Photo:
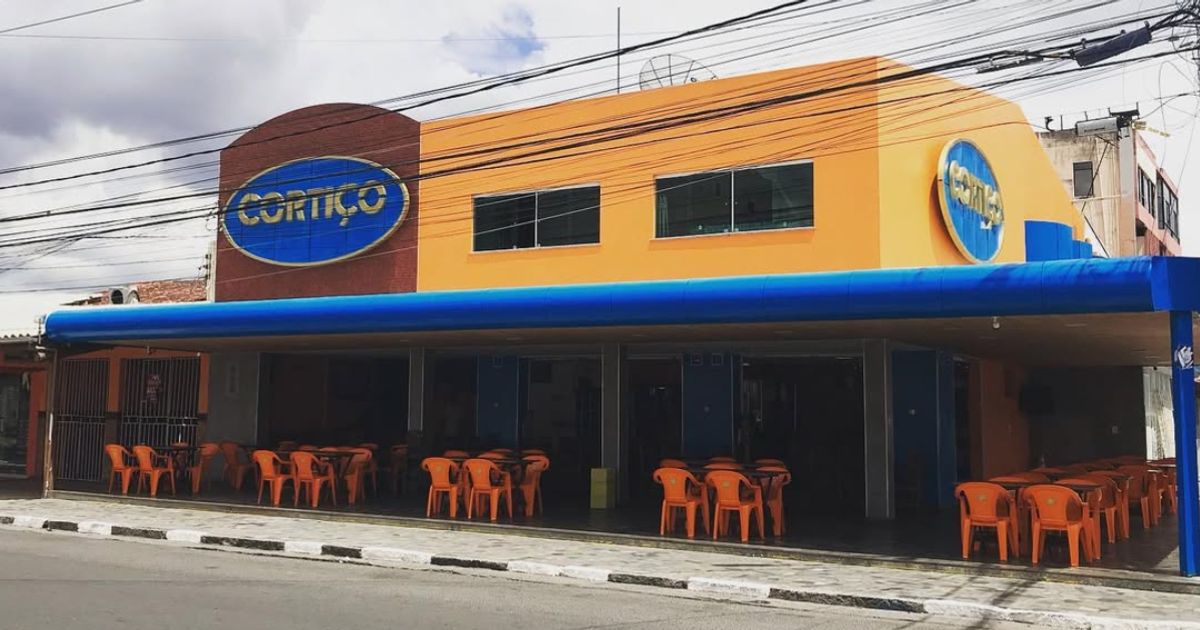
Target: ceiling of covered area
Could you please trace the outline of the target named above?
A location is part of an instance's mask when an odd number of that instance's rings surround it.
[[[142,341],[134,339],[113,343],[118,345],[211,352],[261,351],[284,352],[340,352],[392,354],[411,346],[458,348],[530,348],[618,342],[634,345],[735,346],[742,344],[781,347],[802,342],[882,338],[902,343],[944,349],[971,356],[1004,360],[1028,365],[1061,366],[1170,365],[1168,314],[1159,312],[1076,315],[1054,315],[990,317],[698,325],[482,330],[438,332],[259,337],[238,337]]]

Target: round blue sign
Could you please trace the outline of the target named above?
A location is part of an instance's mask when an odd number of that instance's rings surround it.
[[[231,196],[224,209],[222,223],[229,241],[247,256],[268,263],[289,266],[317,265],[344,260],[370,249],[390,236],[402,222],[408,207],[408,190],[392,171],[370,161],[349,157],[318,157],[287,162],[263,172],[248,181]]]
[[[954,140],[944,148],[940,160],[937,185],[943,220],[952,239],[963,255],[972,262],[989,262],[997,256],[1003,240],[1005,217],[1000,190],[994,173],[986,158],[976,145],[966,140]]]

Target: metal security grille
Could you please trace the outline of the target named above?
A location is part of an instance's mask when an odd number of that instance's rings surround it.
[[[120,440],[126,447],[143,444],[155,447],[166,446],[176,442],[196,443],[199,404],[200,362],[198,357],[156,359],[122,359],[121,420]]]
[[[56,478],[67,480],[100,481],[103,471],[103,449],[108,388],[108,359],[66,359],[58,363],[55,379],[55,417],[52,431],[53,461]]]

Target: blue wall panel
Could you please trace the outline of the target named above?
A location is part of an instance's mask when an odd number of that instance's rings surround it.
[[[1076,258],[1073,242],[1073,234],[1070,226],[1061,223],[1046,221],[1025,221],[1025,232],[1026,260],[1030,262],[1050,261]]]
[[[483,447],[490,448],[503,447],[516,448],[520,398],[520,361],[518,357],[508,356],[501,357],[481,356],[477,362],[477,414],[476,433]]]
[[[719,455],[733,455],[734,405],[740,398],[740,392],[735,391],[735,378],[738,373],[735,364],[740,358],[727,353],[690,353],[683,356],[682,389],[682,447],[684,456],[698,458]]]
[[[956,461],[954,375],[953,357],[948,353],[929,350],[901,350],[892,353],[894,441],[897,499],[901,507],[944,509],[953,505],[953,491],[956,480]]]

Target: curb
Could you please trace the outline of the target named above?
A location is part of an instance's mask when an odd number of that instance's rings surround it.
[[[438,566],[567,578],[594,583],[611,583],[690,591],[709,594],[931,615],[983,621],[1004,621],[1032,624],[1040,627],[1094,629],[1169,628],[1200,630],[1200,623],[1172,621],[1139,621],[1086,615],[1077,613],[1049,612],[1005,608],[986,604],[943,599],[926,600],[780,588],[763,583],[696,576],[684,579],[662,576],[616,572],[605,568],[571,565],[566,566],[523,560],[499,561],[439,554],[387,547],[329,544],[316,541],[277,540],[209,535],[197,530],[130,527],[96,521],[65,521],[25,515],[17,516],[0,515],[0,527],[65,532],[120,538],[137,538],[261,551],[371,563],[395,563],[420,566]]]

